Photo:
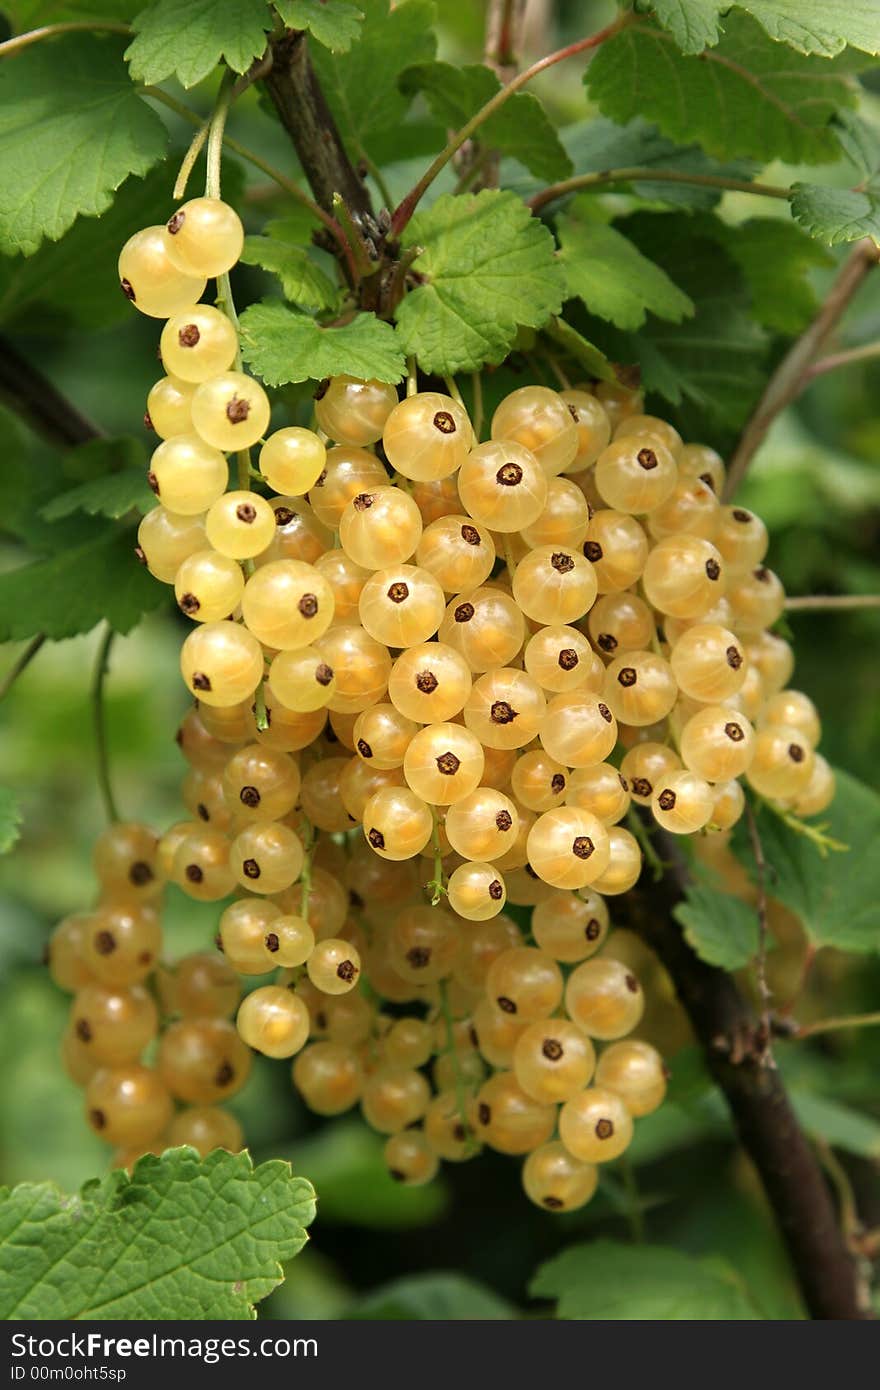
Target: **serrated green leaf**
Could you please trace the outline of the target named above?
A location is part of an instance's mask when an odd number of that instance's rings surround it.
[[[729,971],[740,969],[751,960],[758,948],[759,936],[758,918],[755,909],[741,900],[701,882],[689,884],[684,900],[675,907],[673,914],[684,930],[684,936],[696,954],[708,963]]]
[[[155,503],[155,498],[146,482],[144,468],[128,469],[88,481],[55,497],[41,512],[47,521],[55,521],[81,511],[89,516],[100,516],[117,520],[135,509],[144,515]]]
[[[844,152],[862,179],[867,180],[880,169],[880,129],[857,112],[846,110],[839,113],[833,123],[838,140]]]
[[[362,10],[345,0],[276,0],[275,6],[285,24],[294,29],[307,30],[316,41],[335,53],[347,52],[361,34],[361,25],[364,18]]]
[[[166,152],[167,132],[159,116],[135,93],[121,59],[124,41],[112,36],[69,34],[50,42],[31,46],[13,60],[0,64],[0,252],[32,254],[44,239],[58,240],[80,214],[94,218],[107,209],[117,188],[131,174],[145,174]]]
[[[658,317],[676,322],[693,315],[694,306],[690,298],[679,289],[661,268],[647,258],[617,228],[583,220],[577,214],[580,199],[574,204],[574,215],[561,216],[557,224],[561,250],[560,259],[566,272],[569,295],[580,297],[589,311],[629,331],[642,327],[649,311]]]
[[[271,14],[264,0],[155,0],[154,4],[141,11],[134,20],[135,37],[126,52],[133,78],[148,84],[154,84],[174,75],[187,89],[201,81],[223,60],[236,72],[243,73],[266,48],[266,30],[271,27]]]
[[[0,786],[0,855],[9,852],[20,838],[22,818],[22,813],[16,796],[9,788]]]
[[[464,1275],[457,1273],[431,1272],[395,1281],[369,1293],[345,1313],[346,1318],[357,1320],[427,1320],[438,1321],[457,1320],[509,1320],[519,1317],[517,1310],[490,1289]]]
[[[808,277],[812,271],[832,265],[831,256],[791,223],[773,218],[755,218],[733,226],[717,220],[712,231],[745,276],[751,294],[753,313],[758,322],[780,332],[794,336],[800,332],[818,311],[819,302]]]
[[[797,182],[792,188],[790,199],[793,218],[813,237],[829,246],[869,237],[880,243],[880,186],[869,186],[860,191]]]
[[[343,137],[353,151],[369,150],[371,137],[376,133],[394,131],[403,121],[412,99],[398,88],[398,76],[405,67],[433,59],[436,41],[432,28],[435,18],[435,7],[432,0],[405,0],[390,10],[388,0],[357,0],[364,15],[360,38],[347,53],[331,53],[321,46],[312,50],[312,60],[321,85]]]
[[[343,374],[397,383],[406,371],[404,355],[391,326],[370,313],[359,313],[345,325],[325,328],[310,317],[279,304],[261,303],[249,307],[241,317],[242,352],[245,361],[270,387]]]
[[[117,632],[126,632],[136,625],[142,614],[158,606],[165,599],[164,591],[134,556],[135,535],[115,524],[93,522],[76,527],[77,543],[46,558],[38,559],[0,575],[0,641],[23,639],[42,632],[55,641],[89,631],[104,617]]]
[[[623,1245],[605,1239],[570,1247],[540,1267],[528,1290],[533,1297],[558,1300],[557,1316],[564,1319],[603,1320],[714,1320],[759,1320],[759,1316],[749,1302],[733,1270],[728,1270],[718,1258],[698,1259],[671,1248],[643,1245]]]
[[[880,795],[845,772],[836,769],[837,791],[833,804],[818,818],[830,836],[848,846],[848,852],[832,852],[823,857],[808,838],[792,829],[768,809],[760,809],[758,822],[765,856],[773,871],[771,893],[799,916],[813,943],[853,952],[880,951],[880,859],[874,851],[880,831]],[[743,850],[743,862],[750,868],[749,858]]]
[[[604,353],[563,319],[553,317],[543,329],[549,338],[561,346],[574,360],[580,364],[591,378],[612,382],[617,380],[614,368]]]
[[[590,95],[604,113],[620,123],[639,115],[655,122],[666,135],[683,142],[695,140],[716,157],[746,156],[766,161],[776,157],[795,163],[822,163],[836,158],[840,149],[829,123],[838,110],[856,105],[856,90],[848,75],[856,65],[848,53],[833,59],[806,56],[775,44],[751,17],[731,14],[720,45],[697,56],[682,55],[669,33],[643,22],[628,27],[600,48],[584,75]]]
[[[334,307],[339,302],[340,290],[303,248],[270,236],[247,236],[240,259],[246,264],[255,265],[279,277],[286,300],[307,309],[320,310]]]
[[[572,165],[543,106],[532,94],[520,92],[514,95],[481,126],[477,137],[481,145],[516,159],[538,178],[549,180],[563,179],[571,173]],[[400,85],[408,93],[422,92],[436,119],[452,129],[460,128],[502,88],[498,77],[490,68],[477,64],[458,67],[446,62],[432,62],[407,68],[401,76]]]
[[[405,235],[406,244],[424,248],[412,267],[425,281],[407,295],[397,310],[398,333],[405,352],[415,356],[423,370],[449,374],[501,361],[513,343],[518,325],[540,328],[560,309],[564,290],[564,276],[554,257],[554,242],[547,229],[531,215],[520,199],[511,193],[487,189],[475,195],[460,196],[444,195],[427,211],[412,218]]]
[[[653,0],[652,8],[659,22],[671,33],[683,53],[698,54],[704,47],[716,44],[722,35],[721,15],[734,8],[746,11],[760,23],[770,37],[803,53],[832,57],[849,45],[872,54],[880,53],[880,14],[874,0],[849,0],[838,6],[830,6],[826,0],[736,0],[733,6],[729,0]]]
[[[15,33],[22,33],[51,22],[74,20],[82,21],[93,20],[127,21],[142,7],[136,0],[69,0],[65,3],[60,3],[56,0],[4,0],[3,12]]]
[[[305,1228],[314,1217],[314,1192],[305,1178],[293,1177],[289,1165],[276,1160],[254,1167],[248,1154],[215,1150],[201,1161],[193,1149],[183,1148],[141,1158],[131,1176],[119,1169],[70,1198],[49,1184],[25,1184],[4,1191],[0,1208],[0,1238],[4,1243],[4,1262],[0,1285],[0,1315],[7,1319],[250,1319],[256,1316],[253,1306],[282,1280],[281,1262],[296,1256],[307,1239]]]
[[[854,1110],[838,1101],[792,1086],[789,1093],[793,1108],[801,1125],[809,1135],[825,1141],[834,1147],[870,1160],[880,1159],[880,1121],[873,1117]]]

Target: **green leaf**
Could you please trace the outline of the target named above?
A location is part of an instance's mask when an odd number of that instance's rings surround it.
[[[99,20],[128,21],[141,7],[136,0],[70,0],[66,3],[59,3],[55,0],[4,0],[3,12],[15,33],[22,33],[51,22],[74,20]]]
[[[829,123],[839,109],[856,105],[856,90],[848,75],[856,65],[849,53],[833,59],[804,56],[773,42],[753,19],[731,15],[721,44],[695,57],[681,54],[669,33],[644,23],[628,27],[599,49],[585,76],[590,95],[604,113],[620,123],[640,115],[656,123],[666,135],[683,142],[697,141],[718,158],[749,156],[765,162],[777,157],[795,163],[822,163],[836,158],[840,149]]]
[[[862,179],[866,181],[880,169],[880,130],[857,112],[846,110],[839,113],[833,122],[838,140],[846,155]]]
[[[791,208],[793,217],[811,236],[830,245],[857,240],[867,236],[880,243],[880,185],[869,185],[862,191],[829,187],[804,183],[795,183],[791,192]]]
[[[93,516],[101,516],[117,520],[135,509],[143,515],[155,505],[155,498],[147,485],[143,468],[126,470],[88,481],[57,496],[41,512],[47,521],[54,521],[78,512]]]
[[[880,1158],[880,1121],[868,1115],[853,1110],[837,1101],[792,1086],[789,1093],[792,1104],[800,1124],[808,1134],[845,1151],[873,1161]]]
[[[240,259],[246,264],[258,266],[279,278],[286,298],[297,305],[317,310],[332,308],[339,302],[340,294],[339,289],[303,248],[271,236],[247,236]]]
[[[0,1208],[0,1236],[6,1248],[0,1287],[0,1315],[7,1319],[109,1319],[126,1320],[225,1319],[246,1320],[256,1316],[253,1306],[283,1279],[281,1262],[296,1256],[307,1239],[305,1228],[314,1217],[314,1191],[305,1179],[292,1176],[288,1163],[271,1161],[254,1168],[249,1155],[216,1150],[201,1161],[193,1149],[181,1148],[139,1159],[131,1176],[118,1169],[103,1179],[86,1184],[77,1197],[66,1196],[50,1184],[25,1184],[4,1191]]]
[[[405,371],[405,359],[392,327],[370,313],[359,313],[345,325],[326,329],[310,317],[279,304],[267,302],[250,306],[241,316],[242,351],[245,362],[270,386],[344,374],[394,383],[400,380]]]
[[[740,969],[750,961],[757,950],[759,938],[759,925],[756,911],[742,900],[715,889],[705,883],[690,883],[684,900],[674,910],[673,914],[684,930],[685,938],[697,954],[705,961],[729,971]]]
[[[807,932],[815,945],[832,946],[844,951],[863,952],[880,951],[880,859],[875,852],[880,829],[880,795],[840,769],[836,769],[837,791],[833,804],[819,819],[830,836],[848,846],[848,852],[830,852],[823,858],[813,842],[788,826],[768,809],[760,809],[759,827],[766,860],[772,867],[771,893],[799,915]],[[751,867],[744,848],[740,854],[747,867]]]
[[[572,164],[543,106],[534,95],[520,92],[514,95],[480,127],[477,138],[482,146],[515,158],[539,179],[558,180],[566,177],[572,172]],[[480,65],[457,66],[442,61],[412,66],[402,73],[400,85],[406,93],[423,92],[433,116],[450,129],[460,128],[501,89],[501,82],[490,68]]]
[[[509,1320],[519,1317],[517,1310],[490,1289],[464,1275],[456,1273],[431,1272],[395,1281],[371,1292],[345,1314],[346,1318],[357,1320],[481,1320]]]
[[[20,837],[23,816],[16,795],[8,788],[0,785],[0,855],[9,852],[17,842]]]
[[[758,322],[780,332],[793,336],[800,332],[818,311],[819,302],[808,277],[812,271],[830,266],[832,257],[791,223],[773,218],[755,218],[733,226],[718,220],[712,227],[713,233],[742,271],[751,293],[753,313]]]
[[[265,0],[157,0],[134,19],[135,36],[126,53],[133,78],[148,84],[154,84],[174,76],[188,89],[203,79],[223,60],[236,72],[243,73],[266,48],[266,31],[271,25],[271,16]]]
[[[296,1141],[297,1166],[320,1175],[321,1222],[385,1233],[435,1225],[447,1208],[448,1196],[442,1177],[425,1186],[410,1186],[393,1181],[383,1158],[383,1140],[355,1119],[345,1119]]]
[[[595,379],[613,382],[617,380],[614,368],[603,352],[565,321],[554,317],[545,326],[543,330],[549,338],[560,346],[577,362],[581,365],[589,376]]]
[[[874,0],[849,0],[838,6],[830,6],[827,0],[736,0],[735,8],[747,11],[761,24],[771,38],[803,53],[832,57],[849,45],[872,54],[880,53],[880,15]],[[733,8],[729,0],[653,0],[652,7],[660,23],[671,33],[680,49],[685,53],[698,54],[704,47],[716,44],[721,36],[720,16]]]
[[[623,1245],[605,1239],[571,1247],[541,1266],[529,1287],[531,1296],[558,1300],[557,1316],[563,1319],[603,1320],[714,1320],[759,1320],[734,1274],[718,1258],[694,1258],[674,1249],[647,1245]]]
[[[165,153],[168,133],[158,115],[135,93],[122,61],[122,39],[72,33],[49,43],[33,45],[10,61],[0,64],[0,252],[32,254],[44,239],[58,240],[79,215],[94,217],[107,210],[115,190],[131,173],[144,175]]]
[[[360,37],[362,23],[364,16],[361,9],[345,0],[276,0],[275,6],[287,27],[308,31],[317,42],[336,53],[347,52],[354,41]]]
[[[360,40],[346,53],[332,53],[321,47],[311,50],[313,64],[343,138],[356,153],[369,148],[371,137],[377,133],[393,131],[402,123],[412,99],[398,88],[398,76],[405,67],[433,59],[436,41],[432,28],[435,18],[435,7],[431,0],[405,0],[390,10],[388,0],[358,0],[358,6],[364,14]]]
[[[0,641],[23,639],[42,632],[55,641],[89,631],[104,617],[117,632],[125,633],[135,626],[142,614],[164,602],[165,592],[134,557],[134,535],[116,525],[91,523],[84,539],[81,530],[76,543],[46,558],[36,560],[0,575]]]
[[[616,228],[598,223],[581,220],[575,211],[575,216],[563,215],[557,223],[561,250],[560,259],[566,271],[569,293],[580,298],[589,311],[625,329],[633,330],[643,326],[648,311],[661,318],[677,322],[694,314],[694,305],[688,296],[682,293],[663,270],[647,258]],[[577,200],[575,210],[584,204]]]
[[[475,195],[440,197],[429,210],[414,217],[406,230],[405,243],[423,248],[413,267],[423,281],[407,295],[397,310],[398,333],[405,352],[415,356],[423,370],[449,374],[501,361],[513,343],[519,324],[538,329],[560,310],[564,291],[564,276],[554,257],[554,242],[549,232],[513,193],[486,189]]]

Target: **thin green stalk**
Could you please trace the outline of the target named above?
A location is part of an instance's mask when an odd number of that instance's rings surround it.
[[[802,1026],[794,1035],[797,1039],[801,1039],[833,1031],[856,1028],[880,1026],[880,1012],[875,1012],[857,1015],[826,1018],[810,1024]]]
[[[413,357],[408,357],[407,363],[406,395],[409,397],[416,395],[418,391],[418,375],[416,359]]]
[[[633,1242],[637,1244],[645,1243],[646,1236],[643,1206],[635,1168],[628,1156],[624,1155],[621,1160],[620,1170],[626,1197],[626,1213]]]
[[[107,32],[130,36],[133,32],[130,26],[123,23],[94,20],[92,21],[67,21],[39,27],[0,43],[0,58],[11,56],[37,42],[70,32]]]
[[[871,609],[880,608],[880,595],[821,595],[817,596],[788,597],[785,602],[785,612],[807,611],[837,611]]]
[[[629,808],[626,815],[627,825],[639,844],[646,862],[651,869],[655,882],[659,882],[663,878],[664,864],[656,850],[648,830],[633,807]]]
[[[437,812],[433,810],[432,846],[433,850],[433,877],[426,886],[426,890],[431,893],[431,906],[437,906],[447,891],[443,878],[442,851],[440,840],[440,830]]]
[[[464,402],[457,384],[453,376],[444,376],[443,380],[446,386],[448,395],[460,405],[464,408]]]
[[[504,86],[452,136],[447,144],[418,181],[397,207],[392,218],[392,234],[399,235],[410,219],[423,195],[465,142],[513,95],[541,72],[561,61],[596,48],[632,22],[634,16],[627,11],[597,33],[546,56],[515,76]]]
[[[827,823],[812,825],[791,812],[756,794],[755,799],[760,808],[765,808],[784,823],[789,829],[807,839],[814,844],[821,858],[826,858],[830,852],[847,852],[851,847],[827,834]]]
[[[448,995],[448,982],[444,979],[439,982],[439,991],[441,1011],[444,1020],[446,1037],[446,1053],[452,1058],[455,1086],[456,1104],[460,1120],[466,1134],[470,1136],[471,1128],[467,1113],[467,1092],[459,1057],[455,1046],[454,1023]]]
[[[628,167],[578,175],[549,186],[527,201],[534,214],[551,202],[575,192],[602,187],[613,184],[643,182],[663,182],[741,192],[783,200],[789,200],[790,188],[727,178],[722,176],[690,174],[674,170]]]
[[[303,816],[302,823],[305,831],[304,840],[304,861],[300,876],[301,887],[302,891],[300,909],[300,916],[308,923],[309,902],[311,893],[312,881],[312,858],[317,837],[313,826],[307,818]]]
[[[25,670],[47,640],[45,634],[40,633],[35,636],[16,660],[0,684],[0,701],[6,696],[18,678]]]
[[[476,442],[480,443],[484,420],[484,414],[482,380],[480,372],[472,372],[471,377],[473,400],[473,412],[472,425]]]
[[[174,187],[172,195],[174,201],[179,201],[183,199],[189,178],[193,168],[207,140],[211,122],[206,121],[196,132],[182,161]]]
[[[810,381],[819,376],[837,369],[880,357],[880,342],[876,341],[861,346],[843,350],[820,359],[812,364],[804,374],[804,381]]]
[[[91,697],[96,754],[96,772],[100,794],[108,821],[117,823],[120,818],[111,783],[105,712],[105,682],[109,669],[109,658],[116,632],[106,623],[105,630],[96,656],[91,691]]]

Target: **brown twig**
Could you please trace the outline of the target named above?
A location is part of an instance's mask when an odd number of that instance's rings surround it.
[[[732,497],[741,483],[751,461],[778,415],[799,396],[807,383],[809,368],[840,320],[853,297],[880,257],[880,250],[872,240],[866,238],[857,243],[842,267],[815,319],[793,345],[773,374],[756,408],[744,429],[730,462],[725,489],[725,498]]]
[[[757,894],[756,909],[758,920],[759,936],[754,968],[755,977],[761,1009],[760,1025],[758,1042],[761,1053],[761,1059],[765,1065],[775,1066],[771,1046],[771,1023],[770,1019],[772,995],[768,982],[766,969],[767,959],[768,923],[767,894],[767,867],[757,822],[752,806],[747,801],[745,809],[745,817],[755,865]]]
[[[101,436],[103,432],[58,391],[53,385],[4,338],[0,338],[0,399],[36,432],[54,446],[73,447],[90,441]]]

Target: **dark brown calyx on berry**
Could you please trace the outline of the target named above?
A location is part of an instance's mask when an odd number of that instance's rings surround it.
[[[120,280],[120,287],[124,295],[132,302],[136,302],[136,296],[135,291],[131,283],[128,279],[124,278]]]
[[[406,1175],[402,1170],[393,1168],[388,1170],[389,1174],[393,1181],[398,1182],[405,1182]]]
[[[356,910],[361,910],[365,905],[364,900],[356,890],[350,888],[349,893],[349,903],[352,908]]]
[[[631,782],[632,791],[638,797],[648,799],[652,794],[653,788],[651,783],[647,778],[641,777],[634,777]]]
[[[186,215],[183,210],[179,210],[171,216],[166,225],[168,233],[173,236],[177,235],[182,228],[186,219]]]
[[[725,724],[724,729],[725,734],[732,742],[742,742],[745,736],[741,725],[733,721],[731,721]]]
[[[336,969],[336,973],[338,977],[345,982],[349,982],[353,980],[358,973],[358,969],[350,959],[346,959],[339,963]]]
[[[575,563],[573,557],[569,554],[565,552],[554,552],[551,556],[551,566],[558,572],[562,574],[568,573],[575,568]]]
[[[467,1136],[467,1128],[459,1121],[452,1126],[452,1137],[458,1142],[464,1142]]]
[[[210,813],[207,806],[203,802],[199,802],[196,809],[199,817],[202,821],[207,822],[210,820]]]
[[[721,567],[716,559],[710,557],[705,564],[705,571],[708,578],[713,581],[717,581],[721,573]]]
[[[715,487],[714,480],[711,474],[706,473],[701,475],[700,476],[700,481],[704,482],[714,493]]]
[[[210,691],[212,688],[210,679],[207,674],[200,672],[195,672],[192,677],[192,684],[194,689],[202,691]]]
[[[279,939],[276,933],[270,932],[264,937],[266,949],[272,953],[276,953],[280,947]]]
[[[585,860],[593,855],[595,847],[593,841],[589,836],[577,836],[572,843],[572,852],[577,857]]]
[[[261,796],[259,791],[255,786],[249,785],[245,785],[241,790],[239,795],[241,803],[251,809],[255,809],[261,804]]]
[[[798,763],[803,762],[805,754],[803,748],[795,742],[788,746],[788,755],[793,762]]]
[[[753,571],[755,579],[762,583],[766,583],[770,581],[771,575],[769,569],[765,566],[760,566]]]
[[[452,751],[447,751],[436,758],[436,765],[441,774],[445,776],[455,775],[460,767],[460,760]]]
[[[204,878],[204,873],[202,869],[198,864],[193,863],[186,866],[185,871],[185,876],[187,880],[193,883],[201,883]]]
[[[594,563],[600,561],[603,557],[603,550],[601,544],[595,541],[586,541],[583,545],[583,555],[590,561]]]
[[[510,1014],[516,1014],[517,1008],[515,1002],[506,996],[500,996],[496,998],[496,1003],[503,1012]]]
[[[145,553],[141,546],[135,546],[133,552],[135,557],[139,564],[146,566],[147,564],[147,558]]]
[[[74,1025],[74,1031],[77,1038],[82,1042],[87,1043],[91,1041],[93,1036],[91,1026],[85,1018],[79,1018]]]
[[[145,411],[143,417],[143,424],[145,429],[151,431],[155,429],[152,419],[148,411]]]
[[[671,811],[676,806],[676,793],[672,790],[667,788],[660,792],[658,799],[658,804],[661,810],[666,811]]]
[[[317,386],[313,394],[313,399],[317,401],[321,400],[326,394],[330,385],[330,379],[329,377],[322,380]]]
[[[547,1209],[554,1210],[561,1210],[565,1207],[563,1200],[551,1194],[547,1194],[542,1199],[542,1203]]]
[[[188,591],[182,595],[178,601],[180,607],[183,612],[189,615],[196,613],[200,608],[200,601],[196,595]]]
[[[508,701],[500,700],[495,702],[491,705],[490,712],[490,717],[493,723],[504,725],[512,723],[518,716],[518,712],[512,707]]]
[[[648,471],[655,469],[658,465],[658,460],[655,451],[647,446],[638,451],[637,456],[637,460],[643,470]]]
[[[737,508],[733,510],[731,514],[734,520],[742,524],[749,524],[752,520],[752,515],[748,510]]]
[[[89,1119],[93,1127],[98,1130],[103,1130],[106,1126],[107,1122],[105,1113],[100,1108],[93,1108],[89,1110]]]
[[[597,940],[601,934],[601,925],[596,918],[591,918],[584,928],[586,939],[591,942]]]
[[[460,533],[464,541],[471,546],[476,546],[480,544],[480,536],[479,532],[473,525],[467,524],[462,524]]]
[[[595,1125],[595,1132],[598,1139],[603,1140],[613,1137],[614,1129],[613,1121],[607,1118],[600,1118]]]
[[[596,639],[597,644],[604,652],[610,653],[616,650],[618,643],[617,639],[612,633],[600,633]]]
[[[504,891],[502,883],[496,879],[491,882],[488,889],[489,895],[494,901],[498,901],[503,897]]]
[[[611,723],[613,716],[608,706],[602,702],[599,702],[597,706],[598,712],[605,722]]]
[[[257,880],[261,875],[261,870],[257,860],[250,858],[243,861],[242,868],[243,872],[248,879]]]
[[[566,784],[566,779],[563,773],[556,773],[552,775],[550,785],[552,792],[557,795],[564,791]]]
[[[632,688],[637,682],[637,673],[635,669],[631,667],[624,667],[619,672],[617,678],[619,684],[625,688]]]
[[[116,940],[112,932],[108,930],[101,930],[96,933],[93,940],[95,949],[100,955],[104,956],[112,954],[117,948]]]
[[[160,486],[156,475],[152,470],[147,473],[147,481],[150,488],[157,497],[160,493]]]
[[[622,774],[618,774],[618,780],[620,785],[624,792],[629,792],[629,787],[626,778]]]
[[[226,417],[232,425],[245,422],[249,416],[251,407],[249,401],[245,398],[233,395],[227,403],[225,411]]]
[[[526,874],[535,881],[539,881],[539,876],[536,871],[530,863],[528,861],[523,867]]]
[[[449,435],[456,432],[456,426],[454,418],[450,412],[446,411],[438,411],[433,418],[433,426],[440,432],[445,435]]]
[[[566,402],[569,413],[576,424],[579,423],[579,414],[576,406],[570,402]]]
[[[737,647],[731,645],[726,650],[725,656],[728,666],[732,669],[737,670],[742,666],[743,656]]]
[[[293,510],[285,506],[280,506],[275,509],[275,516],[276,526],[284,526],[290,523],[294,518],[296,514]]]
[[[190,348],[194,347],[199,343],[201,335],[198,326],[193,323],[182,326],[178,334],[179,345],[184,348]]]
[[[359,754],[364,760],[370,760],[373,756],[373,752],[371,746],[363,738],[357,739],[357,750]]]
[[[491,1120],[491,1109],[489,1105],[484,1102],[479,1104],[477,1113],[479,1122],[484,1126],[488,1126]]]
[[[308,593],[301,596],[297,605],[299,613],[306,618],[312,618],[317,614],[319,605],[316,595]]]
[[[250,525],[255,521],[257,513],[255,508],[251,502],[242,502],[236,508],[236,516],[243,524]]]
[[[424,968],[429,964],[431,957],[431,949],[423,946],[414,946],[407,951],[406,955],[406,959],[409,965],[415,969],[420,969]]]
[[[227,1060],[223,1060],[218,1067],[214,1077],[215,1085],[219,1087],[226,1087],[234,1080],[236,1075],[234,1066]]]
[[[456,622],[461,623],[468,622],[473,618],[475,611],[473,604],[469,602],[463,602],[456,607],[453,615]]]
[[[315,679],[322,687],[326,687],[332,682],[334,675],[333,669],[325,662],[320,662],[316,668],[315,673]]]
[[[415,683],[418,690],[422,693],[430,695],[438,688],[438,680],[434,673],[430,671],[418,672],[415,679]]]
[[[407,584],[402,581],[398,581],[391,584],[387,591],[387,596],[393,603],[398,604],[406,600],[409,596],[409,589]]]
[[[551,1061],[557,1061],[561,1059],[564,1051],[561,1043],[556,1038],[546,1038],[542,1044],[541,1050],[544,1057]]]
[[[372,828],[368,833],[367,837],[368,841],[373,848],[381,850],[385,848],[385,840],[383,835],[378,829]]]
[[[368,493],[361,493],[354,497],[353,504],[356,510],[361,512],[371,508],[375,500],[375,495]]]
[[[139,860],[132,863],[129,869],[128,876],[131,883],[136,886],[142,886],[152,881],[154,877],[153,871],[150,865],[144,861]]]
[[[523,477],[523,471],[520,465],[512,461],[508,461],[499,468],[496,473],[496,481],[502,486],[509,487],[519,485]]]
[[[558,655],[558,664],[560,668],[566,671],[572,671],[579,663],[579,658],[576,651],[571,648],[563,648]]]
[[[495,821],[496,826],[500,831],[505,832],[509,831],[512,827],[513,822],[510,814],[507,810],[503,809],[496,814]]]
[[[634,975],[627,973],[625,977],[625,984],[628,991],[634,994],[639,993],[639,985],[638,981]]]

